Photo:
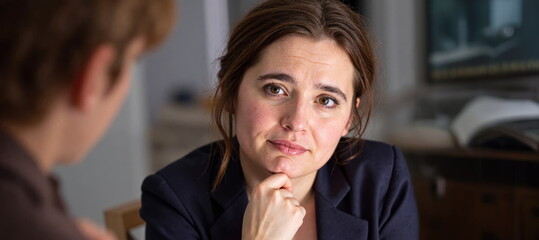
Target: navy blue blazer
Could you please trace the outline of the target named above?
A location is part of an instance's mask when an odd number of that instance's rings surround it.
[[[397,148],[378,142],[366,141],[362,153],[345,165],[337,165],[334,160],[330,160],[318,171],[314,185],[316,210],[317,234],[318,239],[397,239],[401,240],[418,239],[418,218],[416,204],[407,166],[401,152]],[[146,222],[146,239],[241,239],[241,231],[243,215],[248,202],[243,175],[236,151],[224,177],[218,188],[212,192],[210,187],[219,167],[220,159],[216,142],[194,151],[145,179],[142,186],[142,201],[141,216]],[[343,148],[345,144],[341,141],[338,150]]]

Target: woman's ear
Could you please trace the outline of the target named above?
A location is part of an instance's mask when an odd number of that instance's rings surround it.
[[[354,122],[355,114],[352,112],[351,111],[349,119],[343,132],[341,136],[343,136],[347,135],[350,129],[351,125]],[[360,98],[356,98],[356,101],[354,110],[356,110],[359,106],[360,102]]]
[[[115,58],[116,53],[114,47],[108,43],[97,47],[91,54],[88,59],[82,67],[73,84],[70,90],[70,101],[75,108],[85,111],[93,108],[100,99],[105,96],[105,94],[110,84],[110,68]]]

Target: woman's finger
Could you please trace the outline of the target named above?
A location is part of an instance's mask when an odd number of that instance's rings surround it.
[[[282,173],[277,173],[272,175],[266,179],[262,182],[261,182],[259,186],[269,188],[275,189],[279,189],[283,188],[293,193],[292,188],[292,184],[289,178],[286,174]]]
[[[273,191],[279,192],[280,195],[284,198],[292,198],[294,197],[292,193],[286,189],[278,189]]]
[[[300,206],[300,202],[295,198],[291,197],[289,197],[284,200],[286,200],[292,204],[292,205],[298,207],[296,206]]]

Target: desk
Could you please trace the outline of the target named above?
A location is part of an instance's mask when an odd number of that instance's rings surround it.
[[[456,149],[452,150],[422,151],[404,151],[407,159],[414,184],[420,217],[421,231],[421,239],[477,239],[481,240],[514,239],[539,239],[539,154],[535,153],[509,152],[487,150]]]

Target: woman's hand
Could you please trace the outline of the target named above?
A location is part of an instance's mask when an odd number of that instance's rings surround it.
[[[303,222],[306,211],[293,196],[291,182],[287,175],[280,173],[271,176],[264,180],[253,190],[243,218],[242,235],[242,239],[248,240],[261,239],[292,239]]]

